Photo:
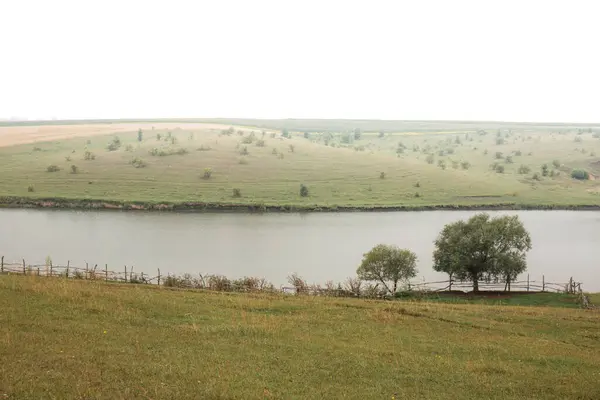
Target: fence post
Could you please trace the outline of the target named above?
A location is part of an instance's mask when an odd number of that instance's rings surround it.
[[[3,273],[4,271],[4,256],[2,256],[0,262],[0,273]]]
[[[141,283],[144,283],[144,274],[145,273],[141,272]]]
[[[85,279],[88,279],[88,273],[89,267],[87,262],[86,262],[85,277]]]
[[[105,282],[109,281],[108,280],[108,267],[106,263],[105,265]]]
[[[41,268],[37,267],[37,276],[40,276],[40,269]]]
[[[26,274],[26,270],[25,261],[24,259],[22,260],[23,266],[23,273],[24,275]]]
[[[527,278],[527,290],[529,293],[530,289],[530,277],[528,273]]]
[[[545,292],[545,277],[543,274],[542,279],[542,292]]]
[[[160,272],[160,268],[158,268],[158,284],[160,287],[161,276]]]
[[[53,265],[51,260],[50,262],[50,275],[52,278],[53,274]]]
[[[66,270],[66,278],[70,277],[69,276],[69,272],[70,262],[68,259]]]
[[[124,281],[126,284],[127,280],[127,268],[125,264],[124,269],[125,273],[124,274]]]
[[[133,278],[133,268],[134,270],[133,266],[131,266],[129,274],[130,278],[129,281],[131,282]]]

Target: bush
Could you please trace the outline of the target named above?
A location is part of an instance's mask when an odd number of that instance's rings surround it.
[[[206,179],[210,179],[212,175],[212,168],[206,168],[204,169],[203,178]]]
[[[467,161],[463,161],[462,163],[461,161],[461,168],[464,170],[468,170],[470,168],[471,164]]]
[[[162,135],[159,133],[157,133],[156,136],[156,140],[159,141],[162,139]]]
[[[379,131],[378,136],[379,138],[383,138],[385,136],[385,132],[383,131]]]
[[[303,184],[300,185],[300,190],[299,192],[301,197],[308,197],[309,195],[309,191],[307,187]]]
[[[197,147],[197,151],[208,151],[212,150],[211,146],[206,145],[202,144],[198,149]]]
[[[310,139],[310,134],[308,132],[304,132],[304,133],[303,135],[305,139]]]
[[[426,162],[429,164],[433,164],[435,160],[435,158],[433,154],[429,154],[426,158]]]
[[[71,173],[73,174],[77,174],[78,172],[79,171],[77,166],[75,165],[71,165]]]
[[[460,164],[459,163],[458,161],[452,161],[452,168],[454,169],[458,169]]]
[[[33,151],[35,152],[39,152],[43,150],[39,147],[33,147]]]
[[[454,154],[455,150],[454,152],[454,148],[448,148],[447,150],[446,148],[446,153],[449,154]]]
[[[27,189],[29,193],[30,192],[34,192],[35,190],[34,186],[33,185],[29,185]]]
[[[420,182],[417,181],[414,185],[414,187],[420,188],[421,186]]]
[[[380,179],[385,179],[386,174],[384,173],[386,172],[380,172]]]
[[[439,160],[438,163],[438,167],[439,167],[444,170],[446,169],[446,162],[443,160]]]
[[[506,156],[505,161],[508,164],[512,164],[514,162],[512,158],[512,156]]]
[[[184,148],[164,148],[160,149],[158,148],[154,148],[149,151],[150,156],[159,156],[161,157],[173,155],[184,155],[188,153],[188,150]]]
[[[249,154],[247,146],[244,146],[240,151],[240,155],[243,155],[244,156]]]
[[[501,152],[496,152],[495,155],[495,159],[502,159],[503,157],[503,153]]]
[[[580,142],[584,141],[582,139],[582,137],[578,136],[576,136],[574,140],[576,142]]]
[[[290,152],[293,153],[294,153],[295,149],[295,146],[292,144],[290,144],[289,147]]]
[[[497,137],[499,138],[496,138],[496,145],[501,145],[505,144],[505,139],[501,137]]]
[[[125,150],[129,152],[132,152],[134,148],[133,149],[133,145],[129,144],[127,146],[126,144]]]
[[[95,160],[95,154],[91,152],[86,150],[84,154],[84,160]]]
[[[560,161],[558,160],[553,160],[553,162],[552,163],[555,168],[559,168],[561,165]]]
[[[244,165],[248,164],[248,160],[244,157],[240,157],[238,161],[239,164]]]
[[[256,144],[257,147],[265,147],[265,141],[261,139],[257,141]]]
[[[548,176],[549,170],[549,168],[547,164],[543,164],[541,168],[542,176]]]
[[[70,156],[66,156],[65,159],[65,161],[70,162],[72,161],[72,158]]]
[[[506,168],[502,165],[498,164],[497,166],[496,164],[495,171],[498,173],[504,173],[505,169]]]
[[[284,159],[284,154],[283,153],[279,153],[278,156],[279,159]]]
[[[117,136],[116,135],[110,143],[109,143],[107,147],[108,151],[114,151],[118,150],[121,146],[121,142],[119,137]]]
[[[281,133],[281,136],[285,138],[289,138],[290,136],[290,134],[288,130],[287,129],[283,129]]]
[[[49,165],[47,168],[47,172],[56,172],[60,171],[60,168],[56,165]]]
[[[571,176],[573,179],[582,180],[589,180],[589,174],[587,171],[579,169],[576,169],[571,172]]]
[[[521,174],[528,174],[531,170],[531,168],[529,166],[525,165],[522,164],[518,169],[518,173]]]
[[[132,165],[136,168],[142,168],[146,167],[146,163],[140,158],[136,157],[131,162]]]
[[[250,135],[251,136],[247,136],[242,139],[242,144],[252,144],[254,140],[254,137]]]
[[[234,188],[233,191],[232,196],[235,198],[240,198],[241,196],[241,190],[238,188]]]
[[[521,156],[522,154],[523,153],[519,150],[518,150],[514,152],[515,156]]]
[[[540,174],[538,173],[534,173],[532,177],[533,180],[540,181],[541,179]]]

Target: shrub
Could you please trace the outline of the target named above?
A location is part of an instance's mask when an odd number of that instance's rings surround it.
[[[56,165],[49,165],[47,168],[47,172],[56,172],[60,171],[60,168]]]
[[[244,155],[244,156],[249,154],[247,146],[244,146],[240,151],[240,155]]]
[[[146,167],[146,163],[140,158],[136,157],[131,162],[132,165],[136,168],[142,168]]]
[[[514,162],[512,158],[512,156],[506,156],[505,161],[508,164],[512,164]]]
[[[518,169],[518,173],[521,174],[528,174],[531,170],[531,168],[529,166],[525,165],[522,164]]]
[[[265,141],[262,139],[261,139],[257,141],[256,144],[257,147],[265,147]]]
[[[86,150],[84,154],[84,160],[95,160],[95,154],[91,152]]]
[[[71,165],[70,170],[71,168],[71,173],[73,174],[77,174],[78,172],[79,171],[77,166],[75,165]]]
[[[290,136],[290,134],[288,130],[287,129],[283,129],[281,133],[281,136],[285,138],[289,138]]]
[[[143,138],[143,133],[141,127],[139,130],[138,128],[137,138],[138,142],[142,142]]]
[[[198,149],[197,147],[197,151],[208,151],[212,150],[211,146],[206,145],[202,144]]]
[[[238,130],[237,133],[239,136],[243,136],[244,135],[244,131],[240,130]]]
[[[549,170],[549,168],[547,164],[543,164],[541,168],[542,176],[548,176]]]
[[[444,156],[445,155],[445,151],[442,149],[438,151],[438,155],[440,156]]]
[[[36,146],[37,147],[33,147],[33,151],[35,152],[39,152],[43,150],[41,148]]]
[[[309,195],[309,191],[307,187],[303,184],[300,185],[300,190],[299,192],[301,197],[308,197]]]
[[[438,167],[439,167],[444,170],[446,169],[446,162],[443,160],[439,160],[438,163]]]
[[[159,133],[157,133],[156,136],[156,140],[159,141],[162,139],[162,135]]]
[[[555,168],[559,168],[561,165],[560,161],[558,160],[553,160],[553,162],[552,163]]]
[[[574,138],[575,143],[576,142],[581,142],[583,141],[582,138],[583,137],[577,136]]]
[[[271,138],[275,138],[276,137],[276,133],[274,132],[273,131],[270,135]]]
[[[433,164],[435,160],[435,158],[433,154],[429,154],[426,158],[426,162],[429,164]]]
[[[454,154],[455,151],[454,148],[448,148],[447,150],[446,148],[446,153],[449,154]]]
[[[278,152],[277,148],[273,148],[272,150],[272,154],[275,155],[279,154],[278,153]]]
[[[121,142],[119,137],[117,136],[116,135],[110,143],[109,143],[107,147],[108,151],[114,151],[118,150],[121,146]]]
[[[501,152],[496,152],[495,155],[495,159],[502,159],[503,157],[503,153]]]
[[[241,190],[238,188],[234,188],[233,191],[232,196],[235,198],[240,198],[241,196]]]
[[[212,168],[205,168],[203,174],[203,178],[206,179],[210,179],[212,175]]]
[[[133,145],[129,144],[127,146],[126,144],[125,150],[129,152],[132,152],[133,150]]]
[[[35,190],[34,185],[29,185],[27,189],[29,193],[30,192],[34,192]]]
[[[385,131],[379,131],[378,136],[379,138],[383,138],[385,135]]]
[[[538,174],[540,173],[534,173],[532,177],[533,180],[540,181],[541,179],[540,175]]]
[[[254,140],[254,137],[250,135],[251,136],[247,136],[242,139],[242,143],[245,144],[252,144]]]
[[[452,168],[454,169],[458,169],[460,164],[459,163],[458,161],[452,161]]]
[[[417,181],[414,186],[418,188],[420,188],[421,187],[420,182]]]
[[[502,165],[498,164],[497,166],[496,164],[495,171],[498,173],[504,173],[505,169],[506,168]]]
[[[279,153],[278,156],[279,159],[284,159],[284,154],[283,153]]]
[[[66,156],[65,159],[65,161],[70,162],[72,161],[72,158],[70,156]]]
[[[462,163],[461,161],[461,168],[464,170],[468,170],[470,168],[471,164],[467,161],[463,161]]]
[[[380,172],[380,179],[385,179],[386,174],[384,173],[386,172]]]
[[[421,196],[422,195],[418,192],[415,192],[414,197],[416,198],[420,198]]]
[[[150,156],[159,156],[161,157],[173,155],[184,155],[188,153],[188,150],[184,148],[165,148],[161,149],[157,148],[154,148],[149,151]]]
[[[571,172],[571,176],[573,179],[582,180],[588,180],[589,178],[589,174],[587,171],[580,169],[576,169]]]
[[[295,149],[295,146],[292,144],[290,144],[289,147],[289,151],[292,153],[294,153]]]
[[[486,149],[485,149],[483,154],[486,155],[488,154],[488,150]]]
[[[244,157],[240,157],[238,161],[239,164],[244,165],[248,164],[248,160]]]
[[[522,154],[521,150],[518,150],[514,152],[515,156],[521,156]]]
[[[175,137],[170,137],[171,144],[174,145],[177,143],[177,138]]]
[[[496,145],[501,145],[505,144],[505,139],[501,137],[497,137],[496,140]]]

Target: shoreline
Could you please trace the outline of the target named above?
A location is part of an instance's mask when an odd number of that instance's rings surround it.
[[[404,205],[342,206],[312,205],[280,205],[221,203],[191,202],[160,202],[154,203],[130,201],[117,201],[92,199],[37,198],[2,196],[0,200],[0,208],[17,209],[56,209],[79,210],[153,211],[190,212],[233,212],[256,213],[280,213],[303,212],[309,213],[330,212],[391,212],[414,211],[478,211],[529,210],[600,211],[600,204],[578,205],[567,205],[563,204],[545,205],[506,203],[476,204],[469,205],[455,204],[423,205]]]

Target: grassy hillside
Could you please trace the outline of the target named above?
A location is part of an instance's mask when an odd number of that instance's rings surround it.
[[[0,397],[11,399],[68,398],[107,399],[217,399],[256,399],[275,398],[298,399],[446,399],[450,398],[473,399],[598,399],[600,395],[597,366],[600,362],[600,342],[597,331],[597,312],[563,308],[417,303],[267,295],[248,295],[168,290],[152,287],[17,276],[0,276]]]
[[[5,147],[0,147],[0,167],[3,172],[0,188],[1,195],[34,198],[98,199],[131,202],[190,202],[311,206],[406,206],[508,204],[530,206],[563,205],[600,205],[600,180],[594,180],[600,173],[600,139],[597,132],[581,128],[530,126],[516,130],[505,128],[489,131],[471,129],[435,131],[415,132],[362,133],[358,139],[350,132],[303,133],[293,130],[288,138],[282,138],[281,132],[248,128],[236,128],[232,135],[223,135],[219,129],[182,124],[173,129],[151,129],[146,122],[141,143],[137,139],[137,126],[131,123],[129,131],[119,128],[118,135],[121,145],[114,151],[106,150],[114,135],[84,137],[86,132],[78,132],[79,137]],[[570,177],[573,168],[586,169],[593,179],[583,182]],[[299,191],[301,183],[309,188],[309,196],[301,197]],[[85,153],[93,154],[94,160],[85,160]],[[49,166],[56,166],[57,172],[46,172]],[[545,163],[548,167],[546,177],[541,169]]]

